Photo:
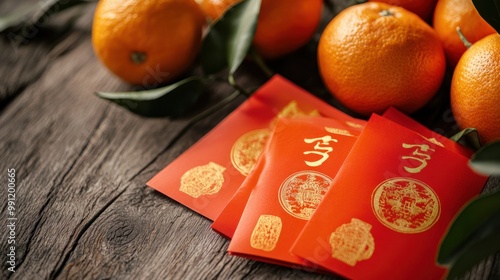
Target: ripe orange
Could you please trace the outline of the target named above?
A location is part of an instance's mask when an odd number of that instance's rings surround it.
[[[347,8],[340,13],[328,24],[321,37],[318,48],[318,61],[320,72],[324,82],[330,91],[339,101],[352,110],[363,115],[368,115],[374,112],[381,113],[389,107],[394,106],[406,113],[413,113],[427,103],[437,92],[443,80],[446,64],[443,48],[433,29],[416,15],[402,8],[388,5],[383,3],[368,2]]]
[[[266,58],[276,58],[292,52],[303,46],[311,39],[319,24],[321,17],[323,3],[322,0],[263,0],[260,11],[256,33],[253,43],[261,55]],[[241,0],[200,0],[200,6],[207,16],[213,19],[217,19],[220,16],[232,5]]]
[[[500,139],[500,35],[496,34],[492,34],[476,42],[465,52],[455,68],[452,80],[451,89],[451,103],[452,111],[458,124],[462,129],[470,127],[477,128],[481,137],[484,142],[489,142],[495,139]]]
[[[171,80],[177,77],[189,67],[197,54],[201,43],[204,16],[194,0],[153,0],[149,1],[131,0],[100,0],[95,11],[92,29],[92,43],[95,52],[100,61],[119,77],[132,84],[148,86],[155,85]]]
[[[436,5],[437,0],[368,0],[371,2],[380,2],[388,4],[402,7],[416,14],[424,20],[430,22],[432,19],[433,12]]]
[[[466,48],[457,33],[456,28],[459,27],[469,42],[473,43],[486,36],[496,32],[479,14],[475,8],[471,0],[439,0],[436,6],[433,21],[433,26],[443,44],[448,61],[451,67],[455,67]]]
[[[206,16],[212,20],[216,20],[217,19],[231,6],[240,1],[241,0],[197,0],[202,10],[205,14]]]

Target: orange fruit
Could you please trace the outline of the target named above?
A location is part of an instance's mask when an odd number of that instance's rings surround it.
[[[496,32],[479,14],[475,8],[471,0],[439,0],[436,6],[434,14],[433,26],[443,44],[448,61],[451,67],[455,67],[466,48],[457,33],[456,27],[459,27],[469,42],[473,43],[486,36]]]
[[[191,64],[198,53],[201,42],[203,25],[205,20],[202,12],[194,0],[153,0],[149,1],[131,0],[100,0],[94,14],[94,19],[92,29],[92,42],[95,53],[102,63],[112,72],[122,79],[132,84],[148,86],[156,85],[174,79],[184,72]]]
[[[264,58],[276,58],[290,53],[298,49],[307,43],[313,36],[319,24],[321,17],[323,4],[322,0],[263,0],[261,6],[256,32],[253,43],[256,48]],[[199,0],[200,6],[207,16],[213,19],[217,19],[230,7],[241,0]]]
[[[422,107],[433,97],[440,87],[446,70],[446,60],[442,46],[433,29],[416,15],[400,7],[392,6],[382,3],[368,2],[347,8],[333,18],[322,33],[318,47],[318,61],[320,73],[327,88],[340,102],[353,111],[363,115],[368,115],[374,112],[381,113],[391,105],[408,114],[415,112]]]
[[[231,6],[235,4],[241,0],[197,0],[197,1],[205,15],[212,20],[216,20],[217,19]]]
[[[424,20],[428,22],[432,21],[433,12],[436,5],[437,0],[368,0],[371,2],[380,2],[388,4],[402,7],[416,14]]]
[[[486,143],[496,139],[500,139],[500,35],[496,34],[492,34],[474,43],[463,55],[459,61],[454,71],[451,86],[451,108],[459,127],[463,129],[470,127],[476,128],[478,131],[482,140]]]

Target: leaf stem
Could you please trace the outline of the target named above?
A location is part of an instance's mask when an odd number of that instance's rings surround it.
[[[201,120],[214,113],[228,104],[238,97],[241,93],[238,89],[230,95],[225,98],[213,106],[198,114],[191,118],[187,126],[187,128],[188,128],[197,122]]]
[[[252,49],[251,54],[254,61],[268,78],[271,78],[274,74],[274,73],[267,65],[260,54],[254,49]]]
[[[178,140],[180,140],[191,127],[199,121],[214,113],[237,98],[241,93],[237,90],[230,95],[225,98],[213,106],[198,114],[191,118],[188,122],[186,126],[181,129],[181,130],[167,146],[164,150],[168,150],[168,149],[176,144]]]
[[[457,25],[456,30],[461,40],[466,48],[469,49],[472,45],[467,39],[465,36],[461,31],[460,27],[458,26]]]
[[[245,95],[246,97],[250,97],[251,93],[250,93],[236,83],[236,82],[233,75],[229,75],[228,78],[228,80],[229,84],[241,94]]]

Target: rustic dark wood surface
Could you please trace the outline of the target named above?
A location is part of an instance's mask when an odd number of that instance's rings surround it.
[[[0,41],[0,149],[1,213],[0,248],[2,264],[1,279],[234,279],[287,278],[329,279],[334,277],[252,261],[227,255],[228,241],[211,231],[209,221],[145,185],[147,181],[205,134],[245,99],[239,98],[218,112],[196,123],[179,136],[188,123],[191,116],[207,108],[231,93],[233,89],[223,84],[215,84],[206,90],[205,96],[190,115],[175,119],[148,119],[134,115],[93,95],[94,91],[109,91],[128,90],[132,88],[111,75],[94,57],[90,40],[92,16],[95,4],[76,11],[82,15],[70,26],[71,16],[58,16],[46,23],[24,33],[22,45],[18,37],[4,36]],[[286,58],[270,63],[274,70],[321,97],[327,98],[316,71],[314,55],[306,48]],[[7,169],[16,169],[16,273],[7,272],[6,256],[9,246],[7,242]],[[468,274],[466,279],[500,279],[499,257],[491,256]],[[251,63],[247,63],[238,74],[238,80],[245,88],[254,89],[267,80]],[[439,111],[432,120],[422,117],[426,124],[436,129],[451,125],[445,109]],[[0,14],[9,11],[20,3],[11,0],[0,3]],[[331,1],[337,3],[336,9],[341,10],[343,1]],[[489,189],[499,185],[499,180],[490,183]]]

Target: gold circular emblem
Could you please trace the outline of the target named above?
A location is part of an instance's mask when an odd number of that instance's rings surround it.
[[[258,158],[264,149],[267,141],[271,133],[271,129],[261,129],[257,130],[254,130],[247,133],[242,136],[233,144],[231,152],[231,161],[233,165],[242,175],[247,176],[256,163]]]
[[[326,193],[332,183],[332,179],[326,175],[322,173],[314,171],[302,171],[290,175],[281,185],[279,191],[279,201],[284,210],[291,215],[297,218],[305,220],[309,220],[312,215]]]
[[[378,185],[372,195],[372,205],[375,215],[382,224],[395,231],[408,234],[424,232],[433,226],[438,219],[440,214],[440,203],[438,198],[434,191],[427,185],[421,181],[410,178],[393,178],[385,181]]]

